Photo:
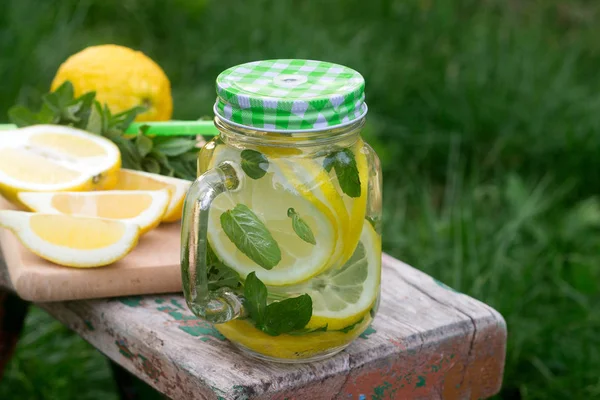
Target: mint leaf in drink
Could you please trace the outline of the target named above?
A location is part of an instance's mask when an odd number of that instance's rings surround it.
[[[275,336],[304,328],[310,320],[312,316],[312,299],[307,293],[299,296],[272,303],[267,306],[262,325],[258,327],[270,335]]]
[[[310,227],[299,215],[294,208],[289,208],[287,212],[288,217],[292,218],[292,227],[296,234],[304,241],[313,245],[315,245],[316,241],[313,233]]]
[[[208,284],[209,290],[215,290],[222,287],[236,288],[239,284],[239,276],[236,271],[225,265],[221,263],[222,264],[216,265],[209,269],[208,278]]]
[[[208,286],[209,290],[215,290],[219,288],[224,287],[236,288],[239,284],[239,275],[232,269],[221,263],[221,264],[210,267],[208,271]]]
[[[328,329],[328,324],[324,324],[326,325],[320,327],[308,329],[309,328],[305,328],[298,330],[288,332],[289,335],[296,336],[300,336],[312,333],[321,332],[326,332]]]
[[[256,276],[255,272],[251,272],[247,277],[244,283],[244,295],[245,299],[244,304],[251,318],[259,328],[263,325],[263,321],[265,316],[267,305],[267,289],[263,282],[258,278]]]
[[[326,171],[330,172],[332,168],[334,169],[340,186],[343,192],[350,197],[360,197],[361,191],[361,185],[359,173],[354,155],[351,150],[346,148],[341,150],[335,151],[326,156],[324,160],[323,165]]]
[[[241,166],[244,172],[251,178],[256,180],[262,178],[266,173],[268,169],[269,165],[267,158],[263,154],[259,152],[254,150],[246,149],[241,152]]]
[[[220,218],[221,225],[225,233],[232,242],[241,252],[247,256],[257,264],[263,268],[269,270],[276,266],[281,261],[281,251],[277,243],[265,225],[253,211],[244,204],[237,204],[234,208],[223,213]]]
[[[217,256],[210,245],[207,248],[207,252],[208,286],[209,290],[215,290],[222,287],[236,288],[240,285],[239,280],[239,276],[237,272],[223,263]]]
[[[364,317],[358,321],[353,324],[347,326],[343,328],[338,330],[339,331],[345,333],[347,333],[351,331],[358,325],[363,322],[364,318]]]
[[[244,285],[244,305],[248,312],[249,316],[254,322],[256,327],[266,333],[272,336],[277,336],[281,334],[293,332],[298,335],[327,330],[327,326],[306,330],[305,327],[312,317],[312,300],[308,294],[304,294],[300,296],[279,301],[267,305],[267,300],[268,294],[267,289],[263,282],[257,277],[255,272],[251,272],[246,278]]]

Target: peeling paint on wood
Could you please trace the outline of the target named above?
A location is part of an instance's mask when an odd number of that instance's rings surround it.
[[[182,309],[175,309],[169,306],[162,306],[157,308],[158,311],[165,312],[173,318],[178,324],[178,328],[192,336],[199,337],[201,341],[206,341],[212,338],[224,341],[227,339],[210,324],[199,318],[192,315],[184,315]],[[172,305],[175,300],[173,299],[171,301]]]
[[[140,296],[127,296],[129,297],[124,297],[118,298],[118,301],[130,307],[138,307],[142,305],[142,300],[144,299]]]
[[[434,278],[432,278],[435,283],[441,287],[450,291],[454,292],[455,293],[460,293],[458,294],[462,293],[458,291],[442,282]]]
[[[115,343],[120,354],[132,362],[137,369],[145,374],[149,378],[155,382],[157,382],[163,374],[160,368],[160,363],[156,357],[157,356],[150,356],[151,360],[141,354],[134,354],[134,352],[130,350],[129,345],[126,339],[117,339]]]
[[[364,332],[359,335],[359,338],[364,339],[368,339],[369,335],[370,335],[377,332],[376,331],[371,324]]]
[[[108,300],[80,301],[40,304],[51,314],[74,330],[112,359],[169,397],[174,399],[247,400],[259,399],[272,400],[335,400],[430,399],[483,399],[497,393],[501,384],[505,358],[506,330],[504,320],[495,310],[475,300],[384,254],[382,298],[378,314],[373,323],[350,347],[334,357],[317,363],[292,365],[268,363],[248,358],[233,346],[209,324],[190,314],[181,295],[132,297]]]

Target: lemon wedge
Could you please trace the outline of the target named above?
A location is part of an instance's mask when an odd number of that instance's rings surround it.
[[[208,233],[209,242],[217,255],[224,263],[238,272],[244,280],[250,272],[255,272],[257,276],[264,284],[277,286],[293,284],[307,280],[323,271],[328,267],[336,246],[337,232],[331,218],[327,214],[329,209],[316,198],[300,191],[287,178],[281,170],[282,165],[272,158],[268,170],[263,177],[256,180],[244,175],[240,167],[240,187],[236,190],[218,195],[212,203],[209,214]],[[281,259],[277,265],[269,270],[263,268],[247,257],[225,233],[221,226],[221,215],[239,204],[247,206],[264,224],[277,243],[281,251]],[[290,207],[302,218],[310,228],[315,238],[315,244],[308,243],[299,237],[292,228],[292,221],[288,214]],[[241,161],[240,153],[230,148],[217,148],[210,165],[217,165],[223,161],[229,161],[240,166]]]
[[[165,189],[169,191],[170,195],[170,201],[166,211],[162,218],[162,222],[173,222],[178,221],[181,217],[184,199],[188,189],[191,185],[191,181],[145,172],[126,169],[121,169],[118,173],[118,181],[114,188],[116,190],[160,190]]]
[[[140,227],[141,234],[145,233],[159,225],[170,201],[170,195],[167,189],[153,191],[111,191],[89,192],[22,192],[18,194],[19,200],[32,211],[43,213],[60,214],[116,219],[135,224]]]
[[[365,317],[376,302],[379,294],[381,267],[381,241],[379,236],[368,221],[364,220],[360,240],[352,256],[341,268],[331,269],[307,282],[292,287],[278,288],[271,288],[274,292],[269,294],[275,299],[291,297],[306,293],[311,297],[313,306],[313,315],[306,328],[312,329],[327,325],[329,330],[338,330],[356,323]]]
[[[58,214],[44,214],[7,210],[0,210],[0,226],[11,230],[25,247],[40,257],[60,265],[83,268],[103,266],[114,262],[122,258],[132,250],[138,242],[139,234],[139,229],[137,225],[115,220],[74,216]]]
[[[0,132],[0,194],[9,200],[18,204],[17,194],[22,191],[83,191],[109,189],[115,185],[121,162],[120,153],[117,147],[108,139],[69,127],[54,125],[37,125],[29,127]]]

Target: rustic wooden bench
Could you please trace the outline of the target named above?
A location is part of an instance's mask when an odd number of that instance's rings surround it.
[[[309,400],[330,399],[482,399],[493,395],[500,390],[505,359],[506,327],[502,316],[492,308],[452,289],[427,275],[389,256],[383,255],[382,303],[374,323],[346,350],[334,357],[318,363],[293,365],[268,363],[246,357],[232,346],[214,329],[188,312],[181,294],[37,304],[80,335],[112,360],[170,398],[179,399],[305,399]],[[3,311],[0,315],[0,375],[17,340],[28,306],[11,292],[10,280],[0,254],[0,285],[4,290],[0,297]],[[117,381],[123,398],[132,398],[126,387],[127,379],[116,367]]]

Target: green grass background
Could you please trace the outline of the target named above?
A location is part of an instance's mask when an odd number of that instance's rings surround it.
[[[216,74],[237,63],[268,58],[313,58],[342,63],[358,70],[366,77],[370,124],[364,135],[382,157],[384,168],[384,250],[456,288],[493,306],[504,315],[510,332],[502,399],[600,399],[600,230],[599,174],[600,138],[600,5],[597,1],[427,0],[228,1],[74,0],[5,0],[0,3],[0,120],[6,120],[6,111],[13,103],[33,104],[46,91],[59,64],[71,54],[92,44],[117,43],[143,50],[164,68],[173,84],[176,118],[195,118],[211,114]],[[96,351],[36,308],[28,319],[22,342],[0,385],[1,399],[116,399],[106,360]]]

